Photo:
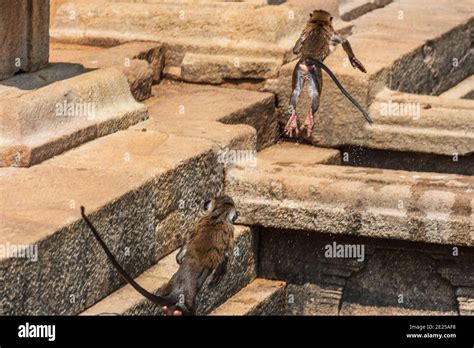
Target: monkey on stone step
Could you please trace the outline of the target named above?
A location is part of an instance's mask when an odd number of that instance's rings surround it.
[[[162,311],[167,315],[195,315],[195,299],[205,280],[212,274],[211,286],[217,284],[225,273],[227,264],[233,244],[234,232],[233,225],[240,214],[236,209],[232,198],[225,196],[220,196],[212,200],[207,201],[204,205],[205,213],[197,221],[186,244],[181,249],[177,255],[176,259],[179,265],[179,269],[171,278],[158,295],[152,294],[139,285],[119,264],[106,245],[95,228],[85,214],[85,209],[81,205],[81,215],[110,260],[119,273],[132,287],[149,300],[161,306]]]
[[[321,68],[325,70],[341,91],[361,112],[369,124],[373,123],[368,114],[352,96],[347,92],[327,66],[322,63],[329,54],[333,45],[341,44],[349,58],[351,65],[366,74],[366,69],[362,64],[355,56],[348,40],[336,34],[332,24],[333,17],[327,12],[322,10],[314,10],[310,15],[310,19],[295,45],[293,49],[293,53],[301,57],[294,68],[292,82],[292,93],[288,109],[289,119],[285,127],[284,134],[292,137],[294,131],[297,137],[300,130],[303,131],[306,127],[308,137],[310,136],[314,125],[313,117],[319,107],[320,97],[322,89],[322,75]],[[309,93],[311,100],[311,106],[303,126],[299,129],[298,128],[296,109],[298,100],[304,85],[305,80],[309,80]]]

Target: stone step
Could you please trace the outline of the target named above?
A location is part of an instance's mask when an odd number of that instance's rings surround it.
[[[137,101],[141,101],[150,97],[151,91],[151,83],[160,83],[164,62],[164,48],[157,42],[132,42],[109,48],[69,44],[51,43],[49,54],[49,65],[35,73],[18,74],[4,81],[0,87],[0,99],[20,96],[55,82],[65,80],[97,69],[113,67],[123,72],[129,82],[131,92]]]
[[[100,48],[87,46],[60,44],[52,44],[50,48],[50,65],[36,72],[16,75],[4,81],[0,87],[0,131],[1,135],[0,148],[0,166],[31,166],[90,140],[129,126],[148,117],[142,104],[134,103],[126,91],[123,76],[128,82],[130,91],[135,100],[141,101],[150,97],[152,84],[160,82],[164,63],[164,51],[160,44],[147,42],[128,43],[111,48]]]
[[[441,97],[446,98],[459,99],[457,98],[470,99],[474,99],[474,74],[462,81],[458,84],[452,88],[445,92],[440,95]]]
[[[235,235],[235,241],[232,259],[229,261],[228,270],[217,287],[211,288],[205,283],[196,300],[197,306],[197,315],[206,314],[245,286],[256,277],[256,236],[248,227],[236,226]],[[130,286],[126,285],[100,301],[85,311],[80,315],[100,315],[113,313],[120,315],[162,315],[160,308],[146,299]],[[156,293],[160,290],[177,270],[179,265],[175,261],[177,250],[160,260],[158,264],[152,267],[136,278],[137,282],[151,292]]]
[[[202,203],[211,196],[223,192],[224,168],[232,165],[232,161],[221,157],[223,150],[256,153],[256,130],[248,125],[223,123],[253,122],[257,126],[263,121],[275,124],[273,116],[274,106],[273,96],[263,93],[218,88],[188,89],[185,85],[170,89],[162,100],[158,92],[156,100],[150,100],[149,123],[94,140],[30,168],[0,168],[0,245],[4,247],[0,256],[0,277],[3,285],[0,289],[0,307],[4,314],[78,314],[120,287],[123,283],[109,264],[80,217],[79,206],[84,205],[88,214],[123,267],[134,277],[180,246],[189,232],[199,212]],[[32,250],[32,259],[16,257],[15,249]],[[259,132],[265,137],[267,128],[262,124]],[[158,91],[167,90],[161,84]],[[180,115],[180,107],[187,111]]]
[[[263,279],[256,279],[236,294],[230,298],[224,303],[209,314],[212,316],[225,316],[280,315],[286,314],[286,305],[287,301],[286,284],[280,281],[275,281]]]
[[[272,152],[270,148],[257,155],[258,167],[232,167],[226,174],[226,193],[233,197],[241,212],[242,223],[270,228],[281,228],[339,234],[355,234],[372,238],[396,239],[420,242],[473,247],[474,243],[474,214],[472,210],[474,203],[474,180],[472,176],[419,172],[413,172],[357,167],[305,163],[301,159],[317,156],[320,150],[310,146],[300,146],[298,157],[289,162],[280,162],[282,150]]]
[[[149,107],[150,119],[131,128],[137,130],[148,129],[206,139],[218,140],[221,145],[222,155],[233,141],[228,138],[233,138],[234,130],[247,132],[252,127],[256,136],[252,141],[256,143],[256,149],[260,150],[274,144],[278,137],[278,128],[275,116],[275,101],[274,96],[268,93],[260,93],[234,89],[226,89],[207,86],[175,82],[169,83],[164,82],[153,88],[154,97],[144,103]],[[246,150],[255,148],[255,144],[250,144],[249,147],[241,147],[237,150]],[[228,124],[237,125],[229,128]]]
[[[235,46],[255,52],[260,49],[266,53],[282,51],[278,46],[278,42],[284,34],[291,31],[304,20],[295,14],[295,20],[288,20],[288,6],[263,6],[256,4],[237,2],[200,4],[196,3],[133,3],[106,1],[83,1],[79,3],[74,1],[64,1],[52,15],[51,36],[55,41],[100,45],[129,41],[159,41],[178,48],[202,47],[211,50],[213,45],[224,51],[235,51]],[[128,31],[123,31],[124,22]],[[282,28],[290,29],[284,33]],[[71,19],[71,12],[76,16]],[[245,32],[239,29],[245,27]],[[261,20],[255,20],[256,16]]]
[[[80,65],[85,71],[94,70],[107,67],[113,67],[122,71],[127,78],[130,85],[131,92],[137,101],[142,101],[151,97],[151,89],[152,83],[158,83],[161,81],[164,64],[165,50],[161,44],[154,42],[130,42],[109,48],[105,48],[70,44],[52,43],[50,51],[50,63],[66,63]]]
[[[220,84],[227,80],[254,79],[264,79],[277,77],[279,69],[283,63],[281,59],[238,56],[187,53],[184,58],[181,65],[181,74],[180,78],[186,81],[199,83],[200,82],[205,83]]]
[[[90,72],[45,86],[26,93],[22,91],[19,95],[10,95],[0,100],[0,167],[10,166],[21,167],[34,165],[88,141],[126,128],[147,118],[147,111],[144,105],[136,102],[130,92],[130,87],[124,74],[113,67]]]
[[[371,127],[366,128],[368,135],[364,145],[372,148],[376,148],[385,141],[387,150],[440,154],[450,156],[456,155],[465,156],[474,153],[474,126],[472,120],[472,111],[474,107],[474,100],[448,99],[444,97],[425,96],[392,91],[386,89],[377,95],[369,110],[375,124]]]
[[[278,69],[293,58],[292,48],[308,18],[308,11],[313,10],[313,5],[299,1],[264,1],[260,0],[244,1],[209,2],[183,1],[176,2],[162,1],[147,2],[143,1],[87,1],[62,1],[54,6],[51,16],[51,35],[53,42],[62,42],[88,44],[98,46],[109,46],[131,41],[157,41],[166,45],[166,65],[168,76],[195,82],[219,83],[227,79],[255,79],[259,80],[277,76]],[[335,3],[320,1],[320,5],[331,8],[337,14],[337,7]],[[337,29],[341,23],[344,28],[350,27],[346,22],[338,21]],[[242,64],[236,63],[237,58]]]
[[[346,0],[341,2],[339,7],[340,17],[346,21],[350,21],[362,16],[367,13],[386,6],[394,0]]]

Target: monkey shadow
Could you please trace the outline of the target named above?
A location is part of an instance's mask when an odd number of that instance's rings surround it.
[[[13,76],[0,82],[0,97],[5,96],[9,97],[9,92],[13,90],[31,91],[49,85],[53,83],[71,78],[97,69],[86,68],[82,64],[72,63],[64,63],[60,62],[58,63],[50,63],[44,68],[35,72],[19,72]]]

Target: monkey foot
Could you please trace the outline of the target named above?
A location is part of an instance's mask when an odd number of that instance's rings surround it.
[[[297,121],[297,117],[296,113],[293,113],[290,117],[285,127],[284,134],[285,135],[291,137],[293,136],[293,131],[297,137],[299,135],[299,131]]]
[[[182,316],[182,312],[178,310],[173,310],[167,307],[168,306],[163,306],[161,309],[163,313],[167,316]]]
[[[310,112],[306,118],[304,123],[301,128],[301,132],[302,131],[306,128],[307,132],[307,136],[310,137],[313,129],[314,123],[314,119],[312,114]]]

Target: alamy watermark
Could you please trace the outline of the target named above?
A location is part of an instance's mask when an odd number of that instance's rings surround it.
[[[87,102],[70,102],[65,100],[61,103],[55,103],[55,115],[59,117],[86,117],[90,119],[96,117],[95,103]]]
[[[226,148],[222,150],[219,150],[218,155],[218,163],[233,164],[254,167],[257,165],[257,150],[237,150]]]
[[[49,341],[55,341],[56,334],[56,329],[55,325],[43,325],[31,324],[27,322],[23,325],[19,325],[18,330],[18,338],[45,338]]]
[[[28,259],[34,262],[38,261],[38,249],[37,245],[21,245],[11,244],[8,242],[5,244],[0,244],[0,257],[7,258],[23,258]]]
[[[402,103],[394,102],[390,101],[381,103],[380,108],[380,115],[383,116],[402,116],[400,117],[406,116],[410,117],[414,119],[419,119],[421,112],[421,107],[420,103]]]
[[[353,258],[358,260],[356,261],[363,262],[365,259],[365,245],[361,244],[338,244],[334,241],[332,244],[328,244],[324,246],[325,252],[325,258],[346,258],[348,259]]]

